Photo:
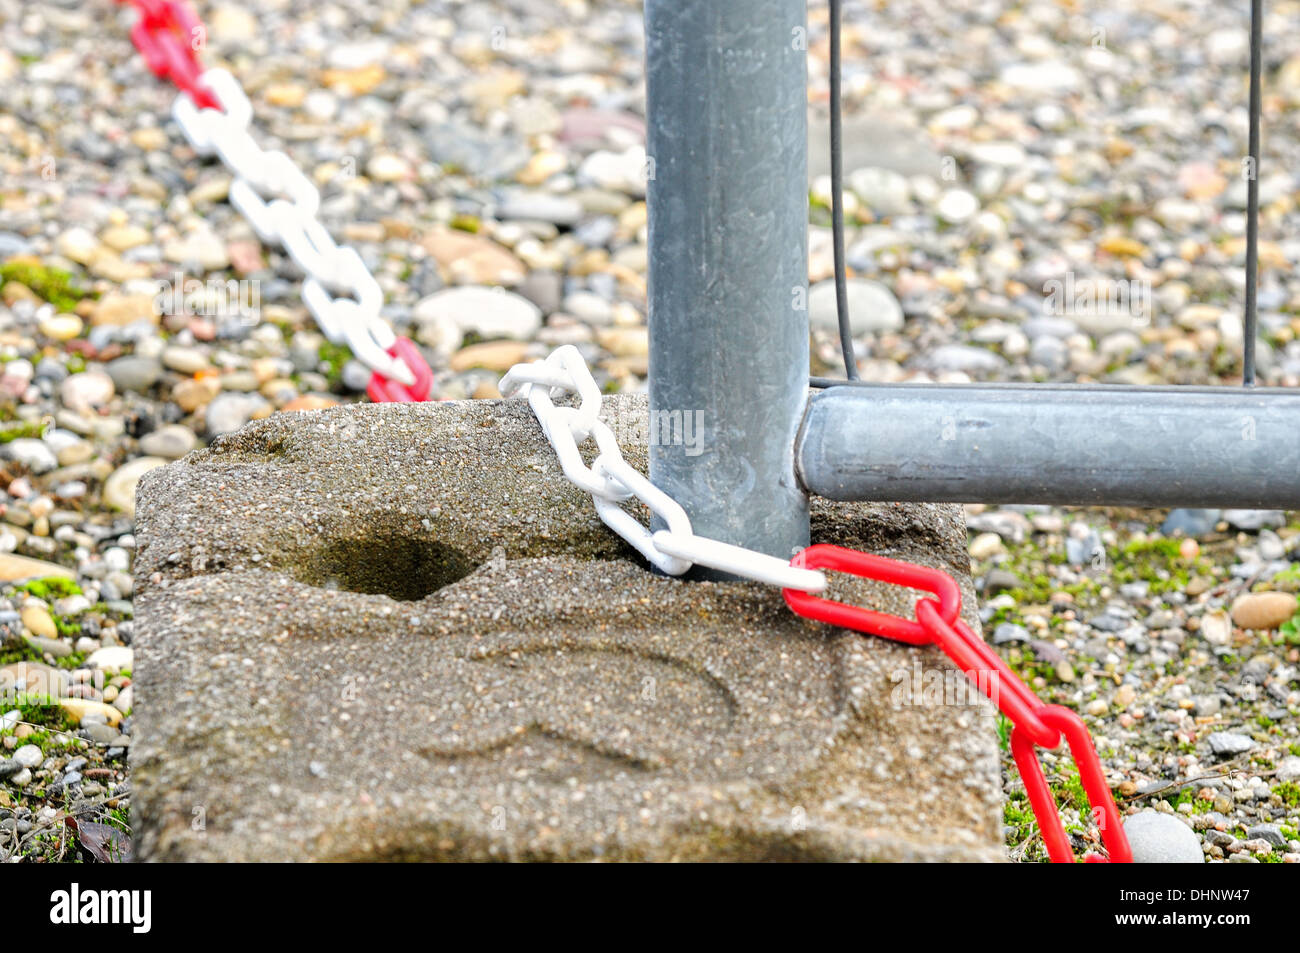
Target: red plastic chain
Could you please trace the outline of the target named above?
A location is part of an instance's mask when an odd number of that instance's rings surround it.
[[[195,40],[201,41],[204,34],[200,20],[188,5],[178,0],[116,0],[129,3],[141,13],[140,18],[131,30],[132,41],[144,58],[148,67],[156,76],[169,78],[176,86],[188,93],[198,107],[221,109],[220,104],[211,91],[202,85],[200,78],[203,68],[198,58]]]
[[[407,337],[399,337],[387,353],[401,361],[411,370],[416,380],[410,387],[390,379],[377,372],[373,374],[367,389],[368,395],[373,402],[420,402],[428,400],[432,385],[433,377],[432,371],[414,343]]]
[[[864,578],[928,592],[936,598],[921,598],[916,604],[916,621],[885,613],[875,612],[792,589],[782,590],[788,606],[800,616],[914,645],[937,644],[1013,724],[1010,746],[1052,862],[1073,863],[1073,852],[1037,755],[1036,746],[1053,749],[1066,739],[1111,862],[1132,862],[1131,850],[1089,732],[1078,714],[1064,707],[1044,704],[987,644],[960,617],[960,592],[954,578],[941,571],[825,544],[809,546],[790,561],[794,567],[837,570]],[[1089,853],[1087,862],[1107,862],[1107,858]]]
[[[792,565],[813,569],[831,569],[931,593],[938,598],[941,617],[950,624],[958,622],[961,604],[959,587],[951,576],[941,571],[825,544],[818,544],[805,549],[792,559]],[[829,600],[800,590],[783,589],[786,601],[797,614],[832,624],[915,645],[931,644],[932,635],[918,622]]]

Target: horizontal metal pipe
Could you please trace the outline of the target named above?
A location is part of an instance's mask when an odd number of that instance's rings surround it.
[[[1266,508],[1300,509],[1300,390],[1066,385],[883,385],[856,383],[828,388],[811,396],[796,446],[796,463],[807,491],[835,500],[962,502]]]

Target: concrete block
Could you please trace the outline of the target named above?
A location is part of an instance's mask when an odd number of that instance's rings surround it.
[[[682,581],[658,576],[598,520],[588,498],[568,483],[523,401],[484,401],[413,405],[358,405],[260,420],[142,478],[137,503],[136,744],[131,751],[138,858],[156,860],[1002,860],[999,761],[991,709],[963,697],[946,704],[907,696],[922,670],[956,675],[941,654],[829,629],[793,617],[777,590],[755,584]],[[976,621],[961,510],[945,505],[837,504],[814,502],[813,538],[938,566],[962,580],[968,621]],[[614,397],[604,409],[632,464],[645,471],[644,397]],[[908,593],[837,578],[835,596],[910,615]]]

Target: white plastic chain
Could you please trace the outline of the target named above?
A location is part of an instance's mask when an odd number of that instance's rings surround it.
[[[499,391],[506,397],[519,393],[526,397],[558,459],[566,478],[591,495],[600,519],[665,574],[681,575],[697,564],[772,585],[815,593],[824,592],[828,583],[823,572],[793,566],[779,558],[694,534],[689,518],[682,507],[624,460],[611,427],[599,420],[602,394],[580,352],[572,345],[564,345],[540,362],[515,365],[501,380]],[[632,498],[638,499],[667,524],[667,529],[652,532],[620,505]],[[572,393],[579,398],[579,407],[556,406],[552,391]],[[584,462],[579,447],[589,439],[595,442],[598,453],[590,467]]]
[[[263,151],[247,132],[252,116],[251,104],[236,79],[224,69],[208,69],[200,77],[222,106],[221,110],[197,107],[186,92],[176,96],[171,113],[191,145],[201,156],[217,155],[234,176],[228,200],[247,219],[263,243],[280,243],[306,275],[301,297],[329,341],[347,345],[358,360],[383,376],[409,386],[415,377],[404,363],[386,352],[397,341],[392,328],[378,315],[383,304],[382,290],[354,248],[338,246],[316,216],[321,202],[318,189],[282,150]]]

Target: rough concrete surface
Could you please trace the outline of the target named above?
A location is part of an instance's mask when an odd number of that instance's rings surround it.
[[[598,521],[588,497],[569,485],[523,401],[357,406],[271,417],[145,476],[138,492],[136,743],[132,753],[138,857],[150,860],[1001,860],[999,763],[991,710],[983,705],[933,706],[898,698],[917,667],[950,669],[939,650],[911,648],[803,622],[786,609],[778,590],[755,584],[695,582],[660,577]],[[812,538],[938,566],[962,579],[967,619],[974,620],[962,513],[951,505],[829,504],[814,502]],[[910,615],[909,593],[836,576],[833,597]],[[604,413],[623,438],[646,413],[644,397],[612,397]],[[645,448],[629,437],[623,452],[644,471]]]

